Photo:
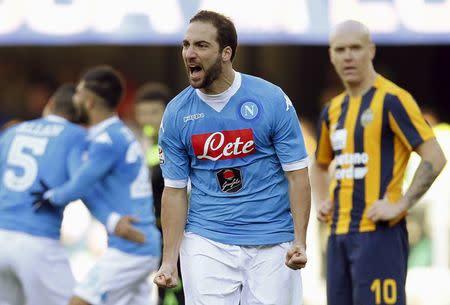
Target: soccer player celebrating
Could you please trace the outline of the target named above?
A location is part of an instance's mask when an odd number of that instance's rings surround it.
[[[177,282],[177,259],[180,255],[186,304],[258,304],[301,305],[302,289],[300,270],[306,263],[306,236],[310,207],[310,191],[307,167],[308,161],[298,117],[290,100],[280,88],[262,79],[237,72],[231,67],[237,45],[237,33],[232,21],[220,14],[210,11],[200,11],[191,20],[183,40],[182,55],[187,70],[190,86],[175,97],[166,108],[159,135],[161,165],[165,182],[162,200],[162,220],[164,243],[162,263],[154,282],[163,287],[174,287]],[[188,208],[186,192],[189,178],[192,186]]]

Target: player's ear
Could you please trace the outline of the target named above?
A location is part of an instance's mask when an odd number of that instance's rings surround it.
[[[334,64],[334,59],[332,47],[329,47],[328,50],[329,58],[331,63]]]
[[[375,56],[376,52],[376,48],[375,44],[371,43],[369,47],[370,56],[371,60],[373,60]]]
[[[96,103],[96,98],[92,95],[87,98],[86,99],[86,108],[90,110],[94,108]]]
[[[225,61],[230,61],[231,59],[232,54],[232,50],[230,46],[225,47],[222,51],[222,61],[227,62]]]

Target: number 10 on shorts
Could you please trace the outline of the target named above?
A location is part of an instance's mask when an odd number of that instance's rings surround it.
[[[375,300],[375,304],[382,304],[381,301],[382,299],[384,304],[395,304],[397,300],[397,285],[395,280],[391,278],[384,279],[384,280],[377,278],[372,283],[370,289],[374,294]]]

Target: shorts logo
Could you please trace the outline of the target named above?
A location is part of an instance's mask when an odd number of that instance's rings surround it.
[[[223,169],[216,172],[216,177],[221,191],[227,193],[235,193],[241,190],[242,188],[242,182],[241,173],[239,169],[235,168],[226,168],[228,169]]]
[[[256,152],[256,150],[253,138],[253,133],[252,129],[244,129],[240,130],[222,131],[212,133],[192,135],[192,143],[194,150],[194,152],[198,159],[203,160],[205,159],[213,161],[237,158],[240,158]]]
[[[249,120],[254,119],[258,114],[259,110],[257,104],[253,102],[249,101],[242,104],[240,109],[240,113],[243,118]]]

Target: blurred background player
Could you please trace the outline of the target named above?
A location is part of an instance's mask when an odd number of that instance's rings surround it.
[[[164,184],[159,162],[158,136],[158,132],[165,108],[172,96],[169,88],[165,84],[154,82],[148,82],[141,86],[136,92],[134,108],[135,119],[138,126],[137,138],[143,147],[146,159],[146,163],[150,170],[153,193],[155,212],[158,227],[160,228],[161,196]]]
[[[7,130],[0,139],[0,242],[3,249],[0,253],[0,303],[36,305],[56,305],[67,304],[75,284],[65,251],[59,240],[63,211],[62,207],[44,207],[36,212],[33,208],[34,198],[30,192],[41,188],[40,181],[45,181],[51,185],[60,185],[69,179],[67,161],[76,149],[77,145],[84,143],[85,131],[80,127],[70,122],[76,120],[77,114],[72,102],[75,86],[67,84],[60,87],[52,96],[46,107],[47,116],[34,120],[21,123]]]
[[[409,93],[375,72],[372,62],[375,55],[375,48],[368,29],[362,23],[350,20],[338,24],[331,32],[329,52],[331,61],[345,88],[345,92],[332,99],[323,109],[319,124],[316,159],[311,171],[315,201],[319,204],[317,217],[322,221],[330,223],[331,233],[328,239],[327,252],[327,299],[329,305],[386,304],[405,305],[406,301],[405,291],[408,251],[408,240],[405,217],[407,212],[427,190],[442,169],[446,161],[430,127],[423,117],[418,106]],[[413,149],[423,158],[408,189],[402,196],[401,187],[407,161]],[[329,186],[329,166],[333,159],[335,164]]]
[[[150,169],[151,183],[153,194],[156,222],[158,228],[162,234],[161,225],[161,199],[164,186],[164,181],[160,165],[158,139],[158,133],[165,108],[172,97],[171,91],[165,84],[157,82],[147,82],[138,88],[135,96],[134,105],[135,120],[137,124],[137,138],[141,144],[144,150],[147,165]],[[177,287],[168,289],[158,288],[159,293],[159,303],[166,305],[184,305],[184,299],[181,277]]]
[[[124,89],[123,81],[119,73],[109,66],[98,66],[90,69],[85,73],[78,84],[74,98],[75,103],[87,113],[90,126],[88,137],[87,152],[83,159],[84,161],[71,179],[63,185],[45,192],[42,202],[43,206],[64,206],[69,202],[87,195],[95,184],[99,197],[92,199],[93,205],[98,199],[107,202],[117,212],[107,218],[106,223],[109,233],[123,214],[137,217],[139,221],[135,225],[145,236],[145,242],[141,245],[110,235],[108,241],[109,248],[75,290],[75,295],[69,304],[102,304],[129,305],[146,304],[150,301],[150,288],[147,279],[150,273],[157,268],[161,251],[160,234],[155,225],[152,202],[152,195],[148,173],[141,147],[132,133],[117,116],[116,109],[123,95]]]
[[[7,131],[0,140],[2,149],[0,153],[1,162],[0,171],[2,186],[0,193],[0,239],[9,249],[0,254],[0,302],[9,299],[10,304],[66,304],[73,290],[74,280],[67,263],[66,253],[59,241],[61,224],[63,217],[63,208],[33,206],[35,198],[32,194],[41,190],[44,184],[59,185],[68,180],[71,172],[70,167],[79,166],[79,153],[84,145],[86,131],[73,123],[79,123],[81,118],[79,111],[74,107],[72,99],[75,92],[75,86],[71,84],[64,84],[52,96],[44,109],[42,118],[20,124]],[[143,239],[140,232],[131,227],[132,217],[122,216],[111,230],[114,234],[137,242]],[[93,211],[95,215],[111,213],[110,209],[102,205],[97,205]]]

